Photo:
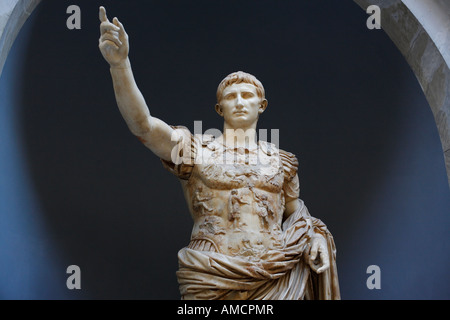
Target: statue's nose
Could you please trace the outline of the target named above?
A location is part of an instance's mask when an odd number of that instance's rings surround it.
[[[236,103],[236,107],[239,108],[243,108],[243,101],[241,96],[239,95],[238,95]]]

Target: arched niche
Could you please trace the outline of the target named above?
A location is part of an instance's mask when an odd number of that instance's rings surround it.
[[[441,140],[449,184],[450,185],[450,63],[450,2],[443,0],[430,0],[426,1],[414,0],[354,0],[358,5],[365,10],[371,5],[378,5],[381,10],[381,27],[388,35],[403,55],[412,69],[419,82],[433,113],[436,124]]]
[[[443,0],[354,0],[364,11],[371,5],[378,5],[381,10],[381,26],[402,53],[414,72],[424,92],[432,111],[441,140],[449,184],[450,185],[450,49],[450,2]],[[0,6],[0,75],[8,53],[21,27],[41,0],[3,0]]]

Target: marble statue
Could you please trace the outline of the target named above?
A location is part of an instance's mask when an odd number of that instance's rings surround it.
[[[100,31],[99,48],[105,60],[109,63],[117,104],[122,115],[132,133],[161,160],[164,167],[179,178],[194,223],[190,243],[178,252],[179,268],[177,275],[182,299],[340,299],[336,262],[336,251],[333,238],[325,225],[318,219],[311,216],[299,195],[298,160],[292,153],[280,149],[272,143],[257,140],[256,129],[258,118],[268,106],[263,85],[252,75],[239,71],[226,76],[218,86],[215,110],[224,120],[223,133],[218,137],[202,134],[192,134],[186,127],[169,125],[151,115],[144,99],[135,82],[129,58],[129,45],[128,36],[121,22],[116,18],[109,22],[104,8],[100,7]]]

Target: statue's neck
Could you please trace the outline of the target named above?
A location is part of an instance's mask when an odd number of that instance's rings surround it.
[[[220,142],[230,148],[237,148],[242,147],[251,149],[257,146],[256,123],[248,128],[238,128],[236,129],[229,126],[225,122],[224,127],[223,135],[219,138]]]

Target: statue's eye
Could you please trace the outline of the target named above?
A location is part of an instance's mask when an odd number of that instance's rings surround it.
[[[243,92],[242,95],[243,98],[246,99],[252,98],[254,95],[252,92]]]
[[[231,93],[227,94],[224,98],[224,99],[229,100],[235,99],[236,97],[236,93]]]

